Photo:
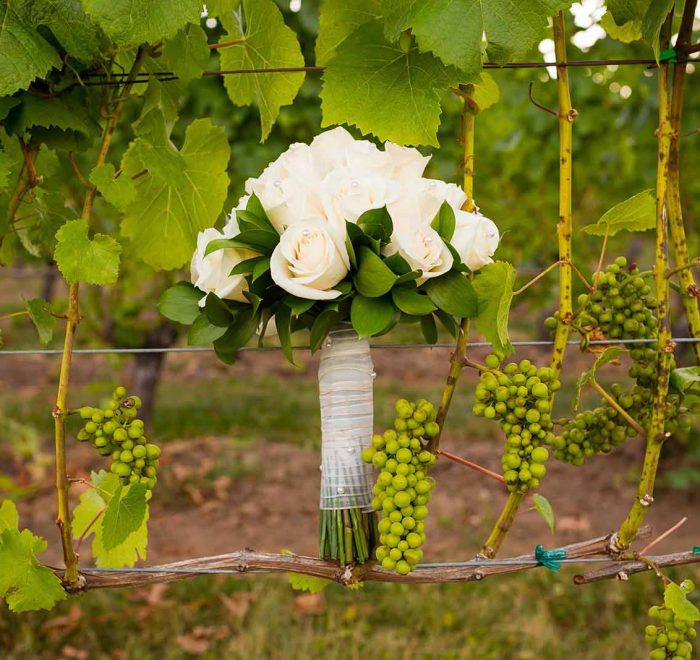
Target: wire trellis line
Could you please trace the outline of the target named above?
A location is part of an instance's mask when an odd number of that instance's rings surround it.
[[[211,353],[215,350],[211,347],[150,347],[148,348],[91,348],[73,349],[73,354],[89,355],[171,353]],[[393,344],[372,344],[371,349],[376,350],[443,349],[454,348],[454,343],[437,343],[433,344],[423,343],[395,343]],[[62,355],[63,349],[6,349],[0,351],[0,356]],[[657,340],[653,338],[619,340],[613,339],[589,341],[589,345],[627,345],[654,344]],[[512,341],[513,347],[545,347],[553,345],[553,341],[549,340]],[[279,346],[251,346],[241,348],[239,352],[258,352],[279,351],[283,349]],[[700,342],[700,338],[690,337],[679,337],[671,340],[678,344],[688,344]],[[477,341],[467,344],[472,348],[491,348],[491,343],[484,341]],[[309,346],[294,346],[292,350],[301,351],[310,351]],[[581,341],[571,340],[566,343],[572,346],[579,346]]]

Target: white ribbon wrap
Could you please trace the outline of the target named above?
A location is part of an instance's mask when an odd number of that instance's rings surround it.
[[[372,466],[363,462],[361,456],[362,449],[370,445],[373,427],[373,382],[375,375],[371,358],[369,343],[365,340],[359,340],[353,329],[340,329],[331,331],[322,349],[318,376],[319,384],[322,431],[322,450],[320,510],[333,510],[356,508],[371,511],[372,489]]]

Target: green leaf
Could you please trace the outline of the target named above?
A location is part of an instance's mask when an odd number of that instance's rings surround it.
[[[337,309],[331,308],[325,308],[315,320],[311,328],[310,335],[310,348],[313,353],[320,347],[331,328],[337,323],[339,316]]]
[[[154,45],[163,40],[172,37],[187,23],[199,24],[202,2],[197,0],[150,0],[146,2],[135,2],[131,0],[82,0],[83,7],[88,15],[121,47],[137,46],[146,43]]]
[[[186,83],[195,78],[199,78],[209,62],[210,52],[208,45],[207,36],[203,29],[198,25],[189,24],[183,28],[171,39],[166,42],[160,59],[164,67],[177,75],[181,82]]]
[[[534,509],[543,517],[549,528],[552,534],[554,534],[556,530],[556,523],[553,509],[549,501],[543,496],[536,492],[533,496]]]
[[[20,94],[21,103],[11,110],[6,123],[8,131],[20,136],[30,132],[36,141],[47,142],[49,137],[54,137],[57,129],[66,132],[72,132],[84,137],[94,137],[99,133],[100,127],[90,114],[85,105],[84,95],[80,91],[74,94],[62,95],[58,97],[46,98],[27,93]],[[39,129],[51,129],[43,132]]]
[[[648,8],[642,20],[642,35],[644,39],[652,48],[654,52],[655,58],[658,61],[660,50],[659,36],[664,22],[674,6],[674,0],[654,0],[648,4]]]
[[[441,112],[440,97],[444,90],[464,77],[456,70],[447,67],[432,55],[420,53],[414,47],[406,54],[396,45],[391,45],[385,40],[381,22],[373,22],[362,25],[337,47],[337,51],[323,75],[323,88],[321,94],[323,116],[322,127],[343,123],[356,125],[362,132],[370,132],[384,140],[390,140],[400,144],[427,144],[438,146],[436,135]]]
[[[103,525],[99,513],[105,510],[117,489],[121,488],[120,479],[115,475],[102,470],[98,473],[93,472],[91,476],[91,482],[95,488],[90,488],[81,495],[79,505],[73,510],[72,531],[75,538],[94,536],[91,549],[93,557],[98,567],[112,568],[131,567],[140,559],[146,558],[148,536],[147,531],[147,524],[149,517],[148,506],[140,527],[134,531],[119,545],[111,549],[106,548],[103,541]],[[97,517],[98,523],[94,522]]]
[[[261,277],[270,270],[270,257],[261,257],[256,263],[253,268],[252,277],[252,282],[254,283]]]
[[[102,541],[106,550],[110,551],[122,544],[132,533],[139,530],[144,521],[148,507],[147,498],[148,489],[145,484],[135,483],[125,486],[119,486],[110,500],[102,519]]]
[[[351,322],[355,330],[360,338],[368,337],[379,334],[388,326],[393,322],[395,307],[388,298],[368,297],[359,294],[354,297],[351,307]]]
[[[296,34],[284,23],[284,19],[274,0],[242,0],[245,29],[240,23],[228,34],[223,34],[221,41],[243,38],[243,44],[221,49],[219,53],[221,70],[304,67],[304,58]],[[260,110],[262,131],[261,142],[267,138],[281,107],[292,103],[304,80],[304,72],[299,73],[251,74],[239,76],[224,76],[224,83],[230,99],[235,105],[249,105],[255,102]]]
[[[118,276],[121,247],[115,239],[103,234],[96,234],[91,240],[88,236],[88,226],[83,220],[77,219],[65,223],[56,234],[57,243],[54,256],[59,269],[68,283],[83,282],[98,285],[114,284],[117,280]]]
[[[43,299],[39,298],[29,300],[26,304],[29,315],[37,330],[40,340],[43,345],[47,345],[51,340],[53,336],[56,324],[56,318],[53,316],[50,303]]]
[[[431,227],[439,234],[444,241],[449,242],[453,237],[456,225],[455,215],[454,211],[447,201],[442,203],[442,204],[431,223]]]
[[[339,44],[360,26],[371,21],[381,18],[381,5],[380,0],[323,0],[320,9],[318,35],[315,46],[316,64],[320,66],[327,64],[334,54]]]
[[[385,206],[378,209],[371,209],[363,213],[357,220],[357,226],[367,235],[383,243],[388,243],[393,232],[393,224],[389,213]]]
[[[700,366],[691,366],[693,367],[677,368],[672,370],[670,376],[670,385],[683,395],[690,394],[700,395]]]
[[[122,235],[131,239],[134,254],[156,270],[177,268],[189,261],[196,246],[196,239],[199,231],[214,225],[225,201],[229,180],[226,172],[230,151],[224,128],[213,125],[209,119],[197,119],[188,126],[182,149],[178,152],[172,144],[151,144],[142,137],[132,142],[122,161],[123,176],[131,176],[146,169],[149,173],[135,180],[136,198],[126,209],[121,228]]]
[[[383,295],[389,291],[397,280],[397,276],[389,269],[379,256],[378,256],[369,248],[362,246],[359,250],[359,266],[358,271],[354,279],[355,286],[358,292],[364,296],[369,297],[378,297]]]
[[[47,26],[61,46],[68,54],[84,63],[90,63],[99,56],[100,35],[98,28],[85,13],[80,0],[35,0],[30,4],[32,9],[32,22],[37,26]]]
[[[29,2],[11,2],[7,0],[0,4],[0,96],[10,95],[16,91],[27,87],[35,78],[44,77],[52,67],[59,68],[63,65],[58,54],[34,27],[28,14]]]
[[[642,38],[642,19],[628,21],[623,24],[618,25],[610,12],[608,10],[602,17],[600,21],[600,25],[611,38],[626,44],[638,40]]]
[[[421,317],[420,322],[422,333],[427,343],[432,345],[436,343],[438,338],[438,332],[434,316],[431,313],[430,315]]]
[[[275,322],[281,346],[285,356],[290,363],[294,364],[293,353],[291,339],[291,309],[285,305],[280,305],[275,314]]]
[[[482,35],[486,34],[488,58],[497,63],[519,59],[544,36],[547,26],[547,18],[570,6],[570,0],[530,0],[526,2],[514,2],[510,0],[432,0],[428,3],[415,0],[382,0],[387,36],[392,40],[396,40],[402,30],[411,29],[422,51],[431,51],[446,64],[456,66],[469,75],[477,74],[481,67]]]
[[[473,318],[477,315],[478,305],[477,297],[473,287],[464,275],[454,271],[450,271],[444,275],[429,280],[422,286],[434,304],[440,309],[449,314],[462,318]]]
[[[26,529],[21,532],[17,529],[7,529],[0,534],[0,596],[4,597],[11,611],[17,613],[35,610],[50,609],[59,601],[66,599],[67,595],[58,578],[50,569],[40,564],[36,556],[47,548],[46,540],[36,536]]]
[[[115,167],[110,163],[105,163],[93,169],[88,177],[106,201],[118,209],[122,210],[128,207],[134,199],[136,195],[136,189],[134,183],[130,177],[126,176],[120,176],[115,178]]]
[[[500,90],[494,78],[488,72],[482,72],[476,80],[471,84],[473,87],[472,99],[477,105],[481,113],[482,112],[498,102],[500,98]]]
[[[7,499],[0,504],[0,533],[8,529],[17,529],[19,524],[18,514],[15,503],[11,500]]]
[[[430,314],[436,309],[435,306],[428,296],[423,293],[419,293],[416,289],[412,289],[407,287],[396,287],[391,290],[392,299],[397,308],[406,314],[420,316]]]
[[[435,311],[435,315],[440,321],[453,338],[457,338],[460,326],[456,323],[453,317],[438,309]]]
[[[475,324],[478,330],[493,346],[496,351],[509,355],[514,351],[509,338],[508,323],[516,272],[512,265],[506,262],[497,261],[483,267],[474,279],[473,285],[478,301],[478,313]]]
[[[209,292],[206,297],[204,311],[207,318],[210,323],[215,326],[227,328],[233,322],[233,315],[231,310],[224,301],[219,298],[214,292]]]
[[[577,409],[583,387],[588,384],[594,384],[596,381],[595,377],[598,369],[614,361],[619,360],[620,357],[628,351],[616,346],[609,346],[597,357],[591,368],[583,372],[578,379],[576,386],[576,391],[573,409]]]
[[[650,4],[650,0],[607,0],[606,5],[608,12],[614,20],[616,24],[620,26],[632,20],[641,20],[645,14]]]
[[[203,345],[211,343],[220,338],[227,332],[227,328],[211,324],[204,312],[200,314],[193,322],[188,333],[188,345]]]
[[[312,300],[304,299],[289,294],[283,299],[283,303],[292,310],[292,313],[296,316],[300,316],[312,308],[316,301]]]
[[[280,238],[279,234],[259,229],[251,229],[240,233],[232,240],[241,245],[265,254],[271,254],[279,242]]]
[[[692,603],[688,599],[686,594],[677,583],[671,582],[666,587],[664,591],[664,604],[669,609],[680,619],[690,622],[700,621],[700,610]]]
[[[289,583],[294,590],[303,591],[313,593],[319,593],[332,583],[331,581],[326,579],[292,572],[287,573]]]
[[[609,209],[597,222],[584,226],[582,230],[589,234],[600,236],[604,236],[607,230],[609,236],[613,236],[622,230],[633,231],[644,231],[655,228],[656,222],[656,200],[654,190],[650,189],[639,193]]]
[[[192,324],[201,312],[199,305],[199,301],[203,296],[202,292],[189,283],[185,282],[180,282],[175,285],[165,290],[162,295],[158,304],[158,309],[161,314],[171,320],[183,324]]]

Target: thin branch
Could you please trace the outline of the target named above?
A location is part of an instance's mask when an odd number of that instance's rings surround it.
[[[213,44],[209,44],[209,50],[216,50],[242,44],[246,41],[242,38],[237,38],[239,39],[234,39]]]
[[[521,294],[544,277],[555,268],[563,264],[564,263],[561,259],[556,261],[549,266],[517,290],[516,289],[513,293],[514,296]]]
[[[612,564],[612,565],[593,571],[575,576],[574,583],[578,585],[587,584],[608,579],[618,579],[625,580],[634,574],[647,571],[651,568],[648,564],[640,560]],[[676,566],[696,563],[700,562],[700,555],[690,551],[656,556],[648,558],[658,567],[663,567]]]
[[[686,523],[688,519],[687,517],[683,517],[683,518],[656,538],[650,542],[640,550],[638,551],[637,555],[646,555],[648,552],[650,550],[663,540],[673,533],[681,527]]]
[[[107,507],[103,506],[88,524],[78,539],[75,548],[75,553],[79,555],[81,545],[84,540],[87,536],[90,531],[95,524],[104,513]]]
[[[75,159],[73,150],[69,150],[68,154],[70,163],[80,182],[84,186],[88,188],[93,187],[93,184],[84,178]]]
[[[682,271],[700,266],[700,257],[696,257],[687,263],[683,264],[672,269],[666,270],[666,277],[669,278],[674,275]]]
[[[602,244],[600,256],[594,277],[593,290],[597,290],[599,282],[600,274],[601,274],[606,252],[609,237],[610,227],[609,222],[606,226],[606,230],[604,235],[603,244]]]
[[[558,118],[559,114],[558,112],[543,105],[536,101],[533,96],[532,91],[534,82],[530,81],[528,89],[528,97],[531,103],[536,107]]]
[[[503,476],[496,473],[480,465],[441,449],[437,451],[438,455],[441,455],[448,459],[465,466],[469,468],[501,483],[505,484],[505,480]]]
[[[640,436],[646,437],[646,432],[642,426],[627,413],[627,411],[622,408],[617,400],[606,391],[597,381],[593,380],[592,384],[595,390],[624,418],[631,427],[635,429]]]

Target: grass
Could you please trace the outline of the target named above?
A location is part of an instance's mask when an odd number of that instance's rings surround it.
[[[205,658],[231,660],[257,658],[390,659],[394,658],[508,660],[559,660],[563,658],[623,660],[645,657],[643,635],[647,607],[661,599],[660,583],[651,575],[635,577],[626,584],[606,582],[576,588],[572,583],[573,568],[555,574],[543,569],[512,577],[504,577],[482,583],[411,586],[370,584],[355,592],[332,584],[321,596],[297,596],[282,577],[262,576],[243,578],[201,577],[169,586],[154,605],[152,590],[89,593],[60,605],[54,612],[16,616],[0,610],[0,646],[6,660],[46,660],[58,657],[113,658],[172,660],[191,657],[192,643],[199,642],[198,654]],[[83,652],[84,656],[61,656],[66,647]]]

